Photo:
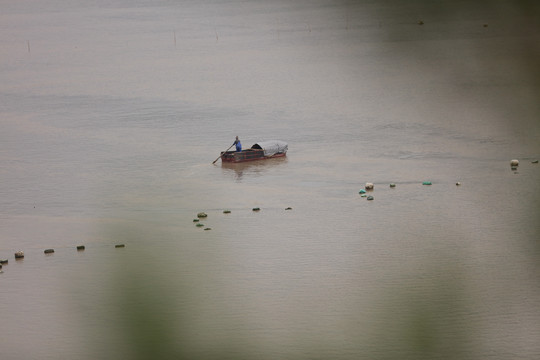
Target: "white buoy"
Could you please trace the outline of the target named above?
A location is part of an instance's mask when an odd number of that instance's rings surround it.
[[[513,159],[512,161],[511,159],[510,165],[513,167],[517,167],[519,165],[519,161],[517,159]]]
[[[374,184],[372,183],[367,182],[365,185],[365,189],[368,190],[373,190],[374,188]]]

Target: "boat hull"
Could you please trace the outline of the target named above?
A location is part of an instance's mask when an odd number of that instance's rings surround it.
[[[248,149],[240,152],[230,151],[221,153],[221,158],[222,162],[233,163],[237,163],[251,161],[264,160],[286,156],[286,152],[277,153],[270,156],[265,156],[263,150],[252,149]]]

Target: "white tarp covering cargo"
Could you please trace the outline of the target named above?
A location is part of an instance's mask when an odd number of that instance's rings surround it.
[[[286,153],[288,149],[288,145],[286,142],[277,140],[270,140],[268,141],[258,142],[252,146],[252,149],[260,149],[264,150],[264,155],[267,156],[271,156],[277,153]]]

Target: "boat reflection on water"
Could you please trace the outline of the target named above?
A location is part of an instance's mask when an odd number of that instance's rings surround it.
[[[257,177],[262,176],[266,173],[271,169],[277,166],[282,166],[288,162],[288,158],[286,157],[280,157],[269,159],[260,160],[245,162],[236,163],[228,162],[222,162],[221,165],[223,173],[228,176],[234,176],[235,180],[240,181],[244,175]]]

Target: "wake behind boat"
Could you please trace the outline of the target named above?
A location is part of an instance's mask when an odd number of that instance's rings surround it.
[[[223,162],[235,163],[258,160],[263,160],[285,156],[288,149],[288,145],[286,142],[277,140],[269,140],[271,141],[266,141],[255,143],[251,148],[240,151],[228,151],[222,152],[220,157]]]

